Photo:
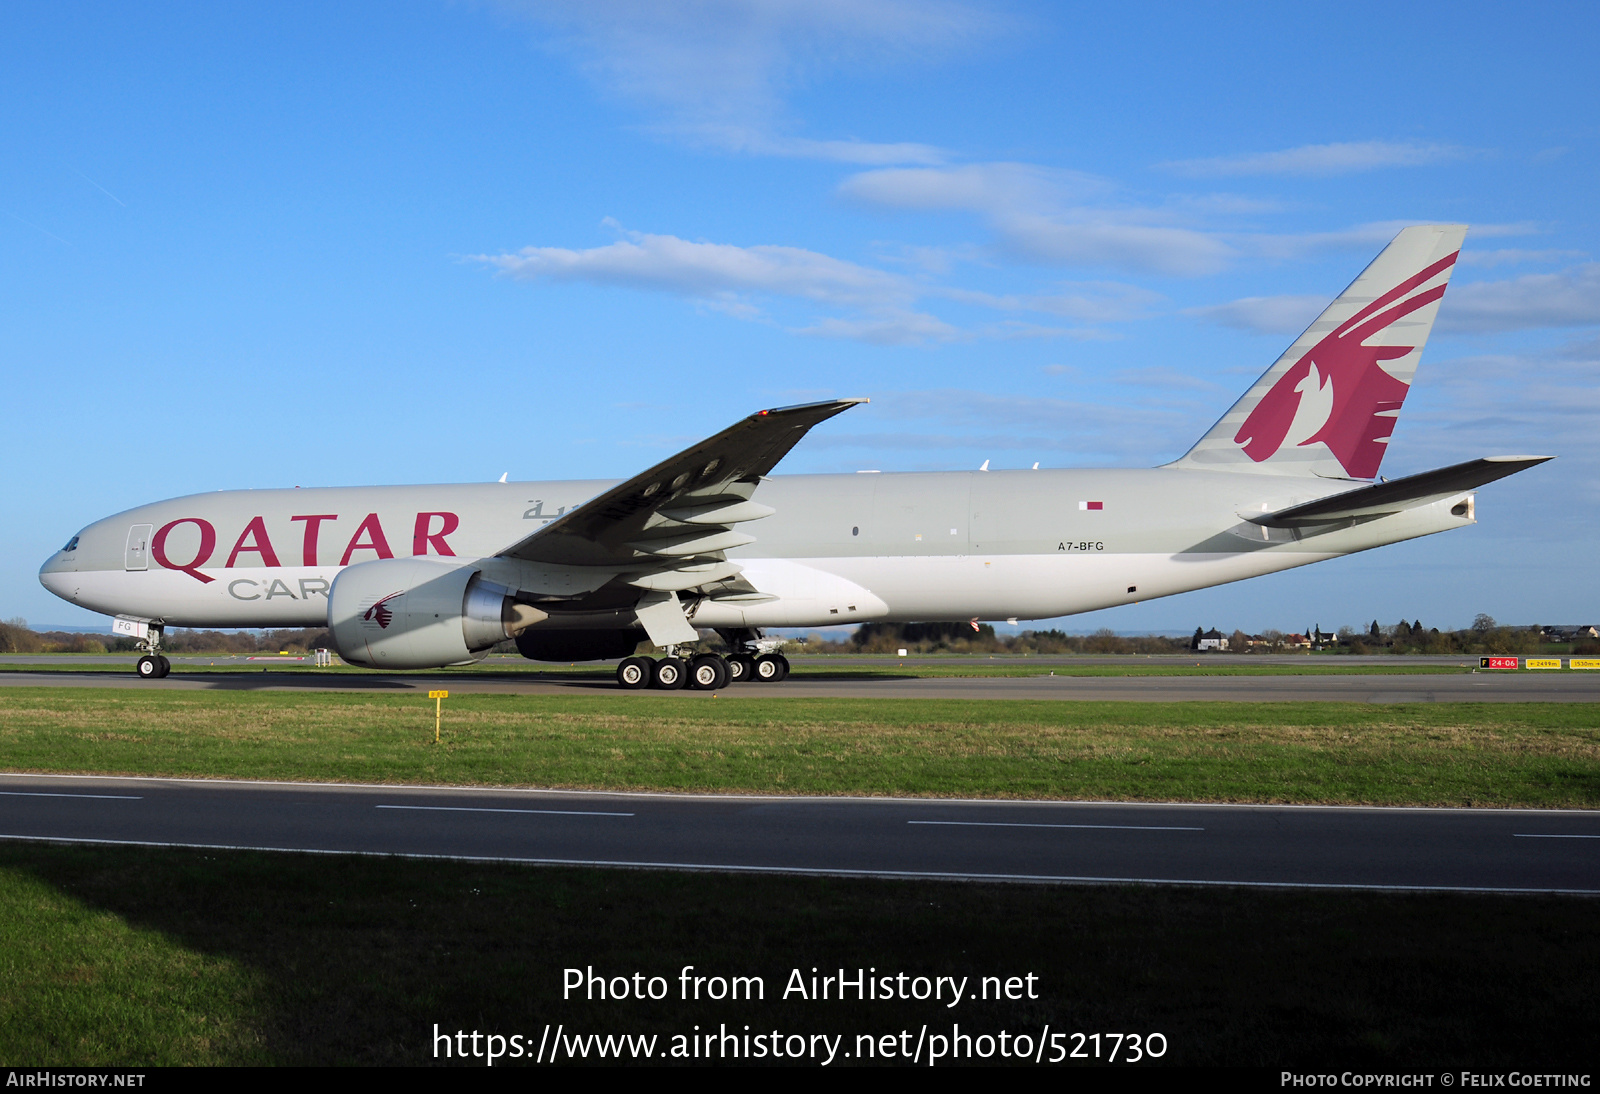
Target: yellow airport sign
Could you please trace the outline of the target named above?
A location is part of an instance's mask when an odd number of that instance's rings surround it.
[[[1569,662],[1570,669],[1600,669],[1600,658],[1571,658]]]
[[[1559,670],[1561,667],[1561,658],[1541,658],[1529,657],[1524,660],[1525,667],[1529,669],[1555,669]]]
[[[427,697],[436,700],[436,714],[435,743],[438,744],[440,737],[440,725],[442,718],[442,699],[448,698],[448,690],[430,690]]]

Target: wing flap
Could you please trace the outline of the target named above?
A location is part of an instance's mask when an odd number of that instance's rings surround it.
[[[756,537],[733,530],[712,530],[697,528],[685,535],[656,538],[627,544],[642,554],[672,558],[708,556],[754,542]]]
[[[761,519],[774,513],[776,509],[750,501],[738,501],[729,503],[718,503],[663,510],[657,515],[664,520],[684,524],[707,525],[725,525]]]
[[[674,591],[652,591],[646,593],[635,609],[636,617],[653,644],[662,649],[678,644],[692,643],[698,640],[698,633],[688,621]]]

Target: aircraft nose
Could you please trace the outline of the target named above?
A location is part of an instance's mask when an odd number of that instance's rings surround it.
[[[59,596],[68,597],[67,585],[78,569],[77,552],[80,536],[74,536],[65,547],[47,559],[40,569],[39,578],[45,588]]]
[[[48,591],[64,599],[71,600],[75,590],[73,586],[73,572],[59,567],[56,559],[51,559],[40,571],[39,580]]]

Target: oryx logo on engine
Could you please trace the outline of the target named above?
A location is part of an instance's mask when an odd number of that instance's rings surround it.
[[[380,629],[387,629],[392,619],[393,613],[386,605],[388,601],[403,594],[404,590],[400,590],[386,595],[372,604],[362,616],[364,622],[376,622]]]

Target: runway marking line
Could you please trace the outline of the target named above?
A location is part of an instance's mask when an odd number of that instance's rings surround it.
[[[1417,805],[1334,805],[1319,803],[1104,801],[1089,799],[1014,799],[992,798],[863,796],[808,794],[782,795],[750,792],[696,793],[677,791],[597,790],[508,786],[480,787],[439,784],[389,784],[281,779],[235,779],[219,777],[159,775],[109,775],[74,773],[0,771],[0,779],[169,784],[160,789],[183,789],[199,786],[249,789],[287,787],[309,790],[348,790],[374,793],[414,791],[444,792],[459,795],[483,794],[589,798],[652,799],[677,801],[750,803],[760,806],[808,805],[845,803],[863,806],[907,805],[1000,808],[1052,808],[1065,806],[1112,810],[1138,809],[1235,810],[1299,812],[1443,814],[1454,815],[1562,817],[1569,814],[1592,818],[1599,810],[1567,806],[1546,808],[1526,806],[1489,809],[1457,806]]]
[[[1054,823],[998,822],[952,821],[940,820],[912,820],[905,822],[910,825],[964,826],[1040,828],[1139,830],[1144,831],[1205,831],[1203,827],[1183,826],[1144,826]]]
[[[1560,839],[1564,838],[1569,839],[1600,839],[1600,834],[1532,834],[1516,833],[1513,838],[1549,838]]]
[[[0,791],[0,796],[49,797],[82,798],[113,800],[142,800],[142,796],[66,793]]]
[[[501,813],[582,816],[632,817],[635,813],[590,811],[550,810],[505,808],[473,807],[449,807],[381,804],[374,807],[378,809],[423,811],[448,811],[486,813]]]
[[[1326,883],[1306,882],[1020,874],[861,869],[674,862],[485,856],[215,844],[29,835],[0,833],[0,840],[46,843],[357,856],[482,863],[676,870],[694,872],[723,872],[785,875],[1037,883],[1126,884],[1283,889],[1322,889],[1389,892],[1446,892],[1538,894],[1598,896],[1600,890],[1498,886],[1469,886],[1363,883]]]

